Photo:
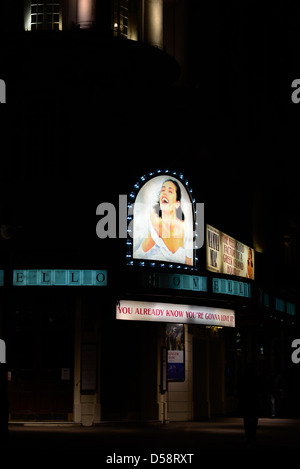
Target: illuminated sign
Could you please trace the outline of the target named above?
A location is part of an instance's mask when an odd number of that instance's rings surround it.
[[[206,267],[209,271],[238,276],[251,279],[254,279],[254,250],[222,232],[207,224],[206,231]]]
[[[213,293],[217,293],[244,297],[251,298],[251,285],[248,283],[220,278],[212,278],[212,287]]]
[[[276,310],[281,312],[285,312],[285,302],[284,300],[277,297],[275,297],[275,308]]]
[[[4,271],[2,270],[0,270],[0,286],[3,286],[4,284]]]
[[[16,286],[107,286],[107,270],[69,270],[41,269],[39,270],[13,270],[13,285]]]
[[[150,272],[148,273],[139,273],[139,279],[142,285],[152,288],[160,288],[180,290],[185,290],[201,292],[208,292],[208,280],[211,281],[207,277],[195,275],[158,273],[159,272]],[[251,298],[251,287],[250,283],[222,278],[211,278],[212,286],[212,292],[215,293]]]
[[[192,269],[196,264],[195,250],[203,245],[204,236],[203,228],[204,209],[203,204],[198,204],[195,212],[194,201],[191,196],[191,190],[187,188],[188,182],[183,180],[183,176],[167,171],[159,171],[155,174],[151,172],[148,177],[144,176],[135,186],[135,191],[130,194],[131,201],[128,234],[130,238],[127,243],[131,248],[131,252],[126,256],[132,260],[127,263],[131,264],[135,261],[141,265],[146,262],[154,267],[159,261],[161,266],[168,262],[168,267],[179,264]],[[196,222],[195,217],[199,207],[199,219],[200,223]]]
[[[182,290],[200,291],[207,292],[207,277],[193,275],[177,274],[168,274],[153,272],[146,274],[141,276],[142,280],[147,279],[148,287]]]
[[[126,320],[175,323],[200,324],[208,326],[235,327],[235,311],[227,309],[201,306],[160,303],[136,301],[121,300],[116,308],[116,319],[121,320]]]
[[[168,380],[177,381],[184,381],[185,377],[185,351],[184,328],[184,324],[166,324],[166,336],[167,358],[167,370]]]
[[[291,315],[294,316],[295,316],[295,314],[296,308],[294,303],[287,302],[286,305],[286,313]]]

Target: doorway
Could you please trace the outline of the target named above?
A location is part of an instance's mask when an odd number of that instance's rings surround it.
[[[224,414],[225,400],[224,375],[225,375],[224,349],[224,340],[216,334],[216,337],[211,336],[207,336],[202,338],[196,337],[193,338],[193,390],[194,412],[194,420],[208,419],[219,416]]]
[[[120,321],[115,321],[112,330],[112,334],[104,334],[102,341],[101,382],[101,398],[102,420],[158,420],[157,389],[157,328],[154,324]]]
[[[12,301],[12,308],[6,320],[7,342],[8,394],[10,420],[72,420],[73,403],[74,324],[73,299],[65,296],[63,292],[57,293],[52,290],[51,293],[32,291],[20,295]]]

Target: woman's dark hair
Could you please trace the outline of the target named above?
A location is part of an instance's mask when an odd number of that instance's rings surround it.
[[[250,264],[249,253],[251,253],[251,267],[253,267],[252,252],[250,248],[249,247],[248,253],[248,257],[247,261],[248,265]]]
[[[176,191],[176,201],[182,202],[181,201],[181,190],[179,185],[177,181],[172,179],[167,179],[163,182],[162,186],[167,182],[171,182],[175,185]],[[153,207],[153,208],[156,213],[160,218],[162,217],[162,213],[160,207],[159,199],[158,197],[158,201]],[[184,221],[184,214],[181,208],[181,204],[176,210],[176,215],[179,220]]]

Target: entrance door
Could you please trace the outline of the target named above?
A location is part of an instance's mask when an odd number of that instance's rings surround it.
[[[115,321],[112,329],[114,334],[104,334],[102,341],[101,386],[101,407],[103,420],[157,420],[158,416],[157,395],[157,328],[154,324],[120,321]]]
[[[72,311],[72,301],[52,291],[51,294],[26,294],[14,302],[14,306],[7,319],[7,368],[9,372],[8,391],[10,420],[64,420],[71,419],[73,410],[73,351],[74,321]]]
[[[224,345],[222,339],[218,338],[203,338],[193,337],[193,382],[194,416],[194,420],[200,420],[204,418],[210,418],[213,416],[223,415],[224,411],[224,354],[223,356]]]
[[[210,403],[209,380],[209,366],[208,345],[205,340],[194,337],[193,340],[193,388],[194,410],[194,420],[200,420],[203,418],[210,418]]]

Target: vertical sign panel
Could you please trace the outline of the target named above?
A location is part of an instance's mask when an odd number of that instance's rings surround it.
[[[166,324],[166,341],[167,349],[168,371],[168,380],[175,381],[184,381],[185,377],[185,355],[184,332],[184,324]]]
[[[255,280],[254,279],[254,249],[247,246],[222,232],[207,224],[206,231],[206,266],[207,270],[224,274],[238,276]]]

